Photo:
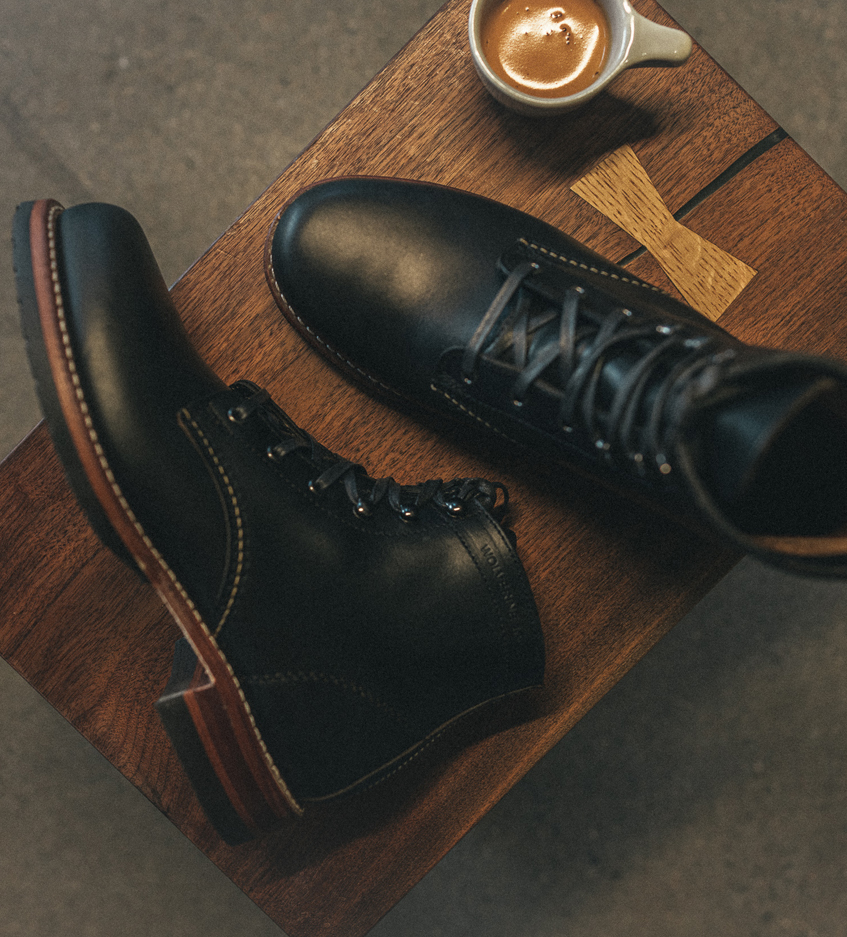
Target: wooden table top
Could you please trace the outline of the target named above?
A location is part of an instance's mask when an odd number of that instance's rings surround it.
[[[559,470],[516,459],[468,439],[460,428],[395,412],[360,392],[318,358],[283,321],[267,287],[261,262],[265,235],[280,206],[303,186],[327,177],[352,174],[395,176],[437,182],[477,192],[536,214],[674,294],[681,275],[667,252],[703,237],[748,276],[719,321],[741,339],[847,356],[845,249],[847,197],[698,46],[682,69],[634,69],[574,116],[538,121],[510,114],[488,96],[474,75],[465,38],[469,0],[451,0],[407,46],[174,286],[172,295],[199,350],[226,381],[245,376],[265,386],[296,421],[333,450],[404,483],[437,476],[480,475],[505,481],[515,504],[512,521],[544,623],[548,652],[547,685],[515,710],[490,709],[460,724],[416,766],[384,787],[324,810],[260,841],[233,848],[222,844],[203,816],[151,706],[167,680],[176,628],[154,593],[99,545],[74,501],[42,423],[0,467],[0,653],[292,937],[365,934],[738,559],[734,554]],[[666,206],[662,238],[630,225],[649,251],[587,198],[596,164],[617,153],[639,168]],[[655,20],[672,22],[652,0],[635,0],[635,7]]]

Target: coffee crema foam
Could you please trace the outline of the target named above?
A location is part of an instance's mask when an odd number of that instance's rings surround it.
[[[495,73],[512,87],[536,97],[555,98],[567,96],[589,87],[599,76],[607,59],[610,40],[610,29],[606,15],[596,0],[569,0],[561,6],[535,0],[504,0],[489,11],[482,23],[482,49],[489,64]]]

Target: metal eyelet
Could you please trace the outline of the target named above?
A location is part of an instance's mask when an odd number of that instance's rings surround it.
[[[230,408],[227,412],[227,416],[230,421],[237,424],[243,423],[249,415],[245,408],[241,405],[237,405]]]
[[[399,515],[404,522],[411,522],[417,519],[417,510],[411,506],[405,505],[400,508]]]
[[[461,516],[465,511],[465,506],[463,502],[456,500],[445,502],[445,509],[451,516],[456,517]]]
[[[524,406],[524,401],[520,399],[516,398],[513,398],[512,402],[512,406],[516,408],[520,408]]]
[[[281,460],[283,454],[277,449],[276,445],[269,445],[266,450],[267,457],[276,462]]]
[[[310,480],[307,484],[307,488],[309,492],[313,494],[317,494],[322,491],[322,487],[318,485],[315,480]]]
[[[599,451],[599,453],[606,463],[613,463],[614,459],[611,451],[612,447],[610,443],[601,439],[595,440],[595,446]]]
[[[372,513],[371,507],[363,500],[359,498],[353,509],[355,515],[362,518],[369,517]]]

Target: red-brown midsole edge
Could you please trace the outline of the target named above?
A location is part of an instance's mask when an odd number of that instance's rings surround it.
[[[183,700],[211,764],[230,802],[244,823],[256,832],[273,824],[279,817],[275,814],[258,788],[243,759],[239,757],[240,747],[232,732],[232,728],[215,685],[199,661],[189,689],[183,695]]]
[[[96,450],[84,412],[85,403],[73,374],[73,364],[66,351],[58,300],[54,288],[53,268],[56,258],[51,255],[49,217],[51,210],[59,205],[51,200],[41,200],[33,205],[29,225],[34,287],[43,339],[63,417],[89,483],[108,520],[160,596],[194,650],[214,685],[246,768],[275,817],[284,817],[302,812],[289,792],[282,790],[270,767],[233,676],[221,654],[184,595],[132,519],[107,476],[102,457]],[[212,763],[220,762],[217,752],[206,749]],[[214,745],[216,741],[208,732],[203,740]],[[225,778],[221,779],[229,795]]]

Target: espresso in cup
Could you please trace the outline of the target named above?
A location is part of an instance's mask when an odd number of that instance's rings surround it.
[[[481,43],[483,53],[492,70],[504,81],[517,90],[536,97],[559,98],[582,91],[594,83],[602,71],[608,56],[612,33],[605,12],[596,0],[566,0],[561,6],[540,0],[501,0],[489,7],[481,23]]]

